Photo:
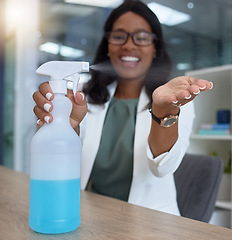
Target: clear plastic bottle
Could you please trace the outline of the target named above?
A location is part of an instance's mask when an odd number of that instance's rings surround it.
[[[88,63],[78,62],[48,62],[48,67],[51,72],[47,74],[42,65],[37,71],[38,74],[50,75],[53,82],[50,84],[54,93],[53,108],[52,114],[53,118],[52,123],[43,125],[37,132],[32,139],[31,146],[31,160],[30,183],[30,199],[29,224],[32,229],[37,232],[50,234],[65,233],[76,229],[80,224],[80,173],[81,151],[81,142],[79,137],[70,125],[69,118],[72,108],[72,103],[65,95],[67,90],[66,87],[66,82],[59,80],[64,78],[63,74],[68,76],[78,71],[88,71]],[[57,67],[69,65],[70,69],[66,69],[69,73],[57,73]],[[53,77],[53,69],[56,69],[56,75],[62,75]]]

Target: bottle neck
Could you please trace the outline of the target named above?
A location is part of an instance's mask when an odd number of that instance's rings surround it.
[[[68,122],[69,124],[69,120],[72,108],[72,104],[69,98],[65,96],[65,94],[56,93],[55,95],[54,93],[54,99],[52,100],[53,108],[52,112],[53,118],[53,122],[56,123]]]

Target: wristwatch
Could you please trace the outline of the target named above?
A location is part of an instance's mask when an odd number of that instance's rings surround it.
[[[151,114],[152,117],[154,121],[156,121],[160,126],[165,127],[170,127],[176,123],[178,119],[180,113],[180,109],[177,115],[169,115],[161,119],[157,117],[152,113],[152,109],[150,108],[148,109]]]

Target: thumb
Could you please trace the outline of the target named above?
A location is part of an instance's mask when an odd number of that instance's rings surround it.
[[[74,100],[76,104],[81,106],[86,105],[85,96],[84,92],[78,91],[77,91],[74,97]]]
[[[72,111],[70,117],[70,121],[73,128],[76,128],[77,124],[78,126],[86,114],[87,112],[87,107],[86,98],[84,93],[80,91],[79,91],[75,94],[73,102],[74,100],[74,102]]]

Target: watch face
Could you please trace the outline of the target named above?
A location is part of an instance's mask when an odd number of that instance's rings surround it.
[[[172,116],[164,118],[162,122],[161,123],[162,126],[165,127],[169,127],[176,123],[176,122],[178,118],[177,116]]]

